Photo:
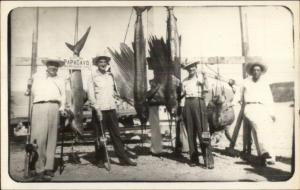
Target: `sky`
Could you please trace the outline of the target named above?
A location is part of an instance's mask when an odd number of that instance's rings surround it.
[[[196,59],[200,57],[215,56],[242,56],[241,43],[241,33],[238,7],[174,7],[174,13],[177,18],[178,31],[182,36],[182,57],[190,59]],[[293,63],[293,33],[292,15],[288,10],[282,7],[270,6],[264,6],[258,7],[252,6],[242,7],[243,13],[247,15],[247,22],[249,45],[249,56],[262,56],[268,65],[269,69],[267,75],[272,82],[288,81],[292,81],[294,76]],[[136,16],[134,11],[130,20],[132,7],[94,7],[92,8],[79,8],[79,21],[78,32],[80,38],[90,25],[91,31],[84,47],[80,54],[82,58],[89,60],[97,55],[107,53],[106,48],[118,49],[121,42],[123,42],[127,27],[129,24],[127,36],[125,41],[129,46],[133,42],[134,32],[134,24]],[[38,57],[53,57],[68,58],[72,56],[72,52],[63,44],[66,42],[73,44],[74,39],[75,19],[75,8],[40,8],[39,12]],[[32,34],[35,20],[35,8],[18,8],[12,11],[11,20],[11,33],[12,60],[18,57],[31,57]],[[165,38],[166,34],[166,30],[167,12],[165,7],[151,7],[153,8],[143,14],[143,21],[146,39],[151,35]],[[12,90],[22,91],[26,91],[26,82],[29,77],[29,66],[21,66],[14,61],[12,61],[12,68],[11,72],[12,82],[11,86]],[[230,65],[218,65],[221,74],[228,78],[242,79],[241,69],[241,65],[237,64]],[[60,74],[65,75],[67,70],[61,70]],[[84,78],[90,71],[83,71]],[[218,66],[210,66],[216,71]],[[45,68],[39,67],[39,72]],[[187,75],[183,70],[183,76]],[[148,76],[151,78],[151,71]]]

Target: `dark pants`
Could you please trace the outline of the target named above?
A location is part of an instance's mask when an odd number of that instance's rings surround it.
[[[208,124],[207,119],[207,115],[206,106],[204,100],[199,98],[186,98],[185,103],[185,105],[183,111],[183,117],[187,131],[188,137],[189,146],[191,162],[197,163],[199,162],[197,144],[197,135],[200,143],[200,147],[205,161],[205,157],[207,156],[211,157],[211,148],[210,141],[205,143],[202,137],[202,133],[205,132],[209,132]]]
[[[109,132],[110,137],[115,151],[116,156],[121,160],[125,160],[125,162],[128,158],[125,151],[124,146],[121,140],[120,135],[118,123],[118,119],[117,117],[116,110],[107,110],[102,112],[103,119],[101,123],[103,130],[107,129]],[[105,148],[102,144],[96,153],[96,157],[98,161],[100,160],[104,161],[106,157],[105,156]],[[93,116],[95,124],[96,124],[95,127],[98,127],[98,131],[100,136],[102,136],[102,131],[100,127],[100,123],[96,110],[93,110]]]

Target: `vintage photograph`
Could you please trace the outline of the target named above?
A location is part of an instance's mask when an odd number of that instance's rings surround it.
[[[294,14],[288,7],[276,5],[194,6],[119,6],[77,6],[69,7],[41,6],[19,7],[12,9],[8,16],[8,52],[7,56],[8,90],[8,135],[8,153],[8,170],[11,180],[23,184],[45,182],[51,183],[66,182],[226,182],[284,182],[293,177],[295,169],[295,126],[295,85],[298,65],[295,61],[295,41]]]

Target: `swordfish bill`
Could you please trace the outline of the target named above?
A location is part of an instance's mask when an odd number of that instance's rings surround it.
[[[134,106],[136,110],[137,114],[138,117],[141,122],[142,126],[143,125],[147,122],[148,116],[148,110],[146,104],[145,97],[146,99],[147,83],[146,58],[145,45],[144,33],[143,31],[142,16],[143,11],[150,8],[151,7],[134,7],[137,17],[135,24],[134,39],[134,74]]]

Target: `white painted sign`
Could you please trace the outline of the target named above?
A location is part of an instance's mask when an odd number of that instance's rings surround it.
[[[91,66],[91,62],[88,60],[81,58],[70,58],[68,59],[64,59],[65,65],[68,69],[89,69]]]

